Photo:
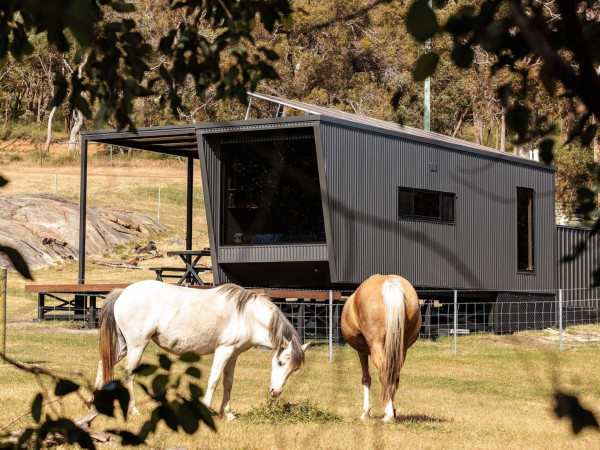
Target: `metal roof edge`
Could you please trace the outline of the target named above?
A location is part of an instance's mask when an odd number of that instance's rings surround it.
[[[309,115],[280,117],[276,118],[266,118],[241,120],[214,122],[208,122],[200,124],[196,124],[196,130],[210,132],[211,129],[218,129],[213,132],[220,132],[224,128],[236,128],[243,127],[247,128],[258,127],[263,127],[267,125],[292,124],[300,122],[319,122],[321,115],[307,114]],[[228,130],[228,132],[245,131],[247,130]]]
[[[82,131],[80,135],[89,141],[93,141],[96,139],[118,139],[165,134],[163,135],[184,134],[195,135],[196,124],[185,124],[183,125],[175,125],[159,126],[143,127],[137,128],[137,132],[121,131],[115,129],[111,129],[88,131]]]
[[[436,138],[434,133],[430,136],[417,135],[410,132],[410,128],[405,131],[401,129],[395,130],[374,125],[361,123],[341,118],[324,115],[319,115],[322,122],[327,122],[386,135],[391,135],[418,142],[423,142],[449,148],[455,150],[478,155],[489,158],[496,159],[505,160],[516,163],[533,166],[540,169],[556,172],[558,170],[556,166],[549,165],[525,158],[493,150],[494,149],[485,150],[469,145],[468,141],[456,140],[462,142],[449,142],[441,138]]]

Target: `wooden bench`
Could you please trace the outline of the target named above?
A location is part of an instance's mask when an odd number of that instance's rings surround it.
[[[128,284],[73,284],[51,285],[25,285],[25,292],[38,294],[38,316],[35,322],[40,322],[44,320],[86,320],[91,328],[97,325],[99,309],[96,304],[97,297],[103,298],[114,289],[121,289],[130,285]],[[47,303],[48,298],[56,301],[51,305]]]

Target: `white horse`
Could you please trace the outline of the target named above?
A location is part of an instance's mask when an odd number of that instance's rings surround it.
[[[305,352],[309,344],[302,345],[299,335],[283,314],[269,299],[266,295],[258,294],[235,285],[229,284],[209,289],[187,288],[148,280],[135,283],[122,290],[114,290],[106,298],[100,318],[100,359],[95,389],[112,380],[114,365],[126,356],[124,371],[124,382],[130,394],[129,411],[137,412],[133,395],[133,372],[138,366],[147,344],[152,340],[163,349],[174,354],[193,352],[202,355],[214,353],[214,359],[203,403],[210,408],[213,393],[223,372],[223,397],[219,415],[230,420],[236,417],[231,413],[230,398],[235,366],[239,355],[255,346],[263,346],[276,350],[272,359],[271,380],[269,390],[271,397],[279,396],[288,377],[304,363]],[[81,421],[88,424],[98,414],[93,411]]]

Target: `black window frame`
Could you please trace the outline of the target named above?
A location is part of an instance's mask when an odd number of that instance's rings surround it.
[[[535,189],[518,186],[516,188],[516,256],[517,272],[531,274],[535,272]],[[523,226],[519,224],[520,210],[520,192],[529,195],[530,201],[527,207],[527,219],[527,225]],[[526,233],[525,246],[523,247],[521,243],[524,230]],[[523,254],[523,248],[526,248],[526,252]]]
[[[399,186],[397,188],[397,207],[398,219],[412,219],[430,221],[445,223],[455,223],[456,219],[456,194],[451,192],[422,189]],[[419,214],[419,211],[415,211],[415,196],[420,194],[427,196],[437,195],[438,201],[437,207],[438,211],[438,216]],[[406,195],[401,194],[409,194],[409,199],[408,212],[405,205],[401,205],[401,199],[406,200]],[[452,199],[451,208],[445,209],[444,199]],[[445,214],[449,211],[450,215]]]

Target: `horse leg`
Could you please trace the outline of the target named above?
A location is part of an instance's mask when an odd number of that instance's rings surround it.
[[[91,423],[99,414],[96,408],[94,406],[87,415],[83,418],[75,421],[77,425],[83,428],[89,428]],[[100,358],[98,365],[97,375],[94,386],[94,391],[99,390],[103,387],[104,383],[102,367],[102,361]],[[116,363],[120,362],[126,354],[126,348],[124,343],[121,338],[119,341],[120,348]],[[88,405],[92,404],[94,398],[92,394],[92,397],[88,400]]]
[[[362,371],[362,382],[364,397],[363,408],[363,412],[361,416],[361,420],[365,420],[370,418],[370,406],[369,393],[371,385],[371,377],[369,373],[368,364],[368,355],[366,354],[358,353],[361,365]]]
[[[383,421],[391,421],[395,419],[395,409],[393,405],[393,395],[388,397],[388,391],[387,387],[384,382],[383,365],[384,367],[384,352],[382,343],[378,343],[371,346],[371,354],[374,364],[377,368],[379,373],[379,378],[381,382],[381,386],[383,393],[383,399],[386,406],[384,410],[384,414]]]
[[[222,373],[225,367],[232,356],[234,351],[234,347],[218,347],[215,351],[211,370],[205,395],[203,399],[204,405],[209,409],[212,399],[212,397]]]
[[[224,370],[223,379],[223,385],[224,389],[222,402],[220,410],[220,414],[221,418],[225,418],[229,421],[234,420],[235,416],[231,413],[230,402],[230,396],[233,383],[233,379],[235,367],[237,360],[237,356],[233,356],[226,365]]]
[[[133,387],[134,376],[133,372],[139,365],[143,353],[149,341],[136,342],[137,345],[128,345],[127,357],[123,371],[123,381],[130,395],[130,400],[128,409],[129,413],[140,414],[136,406],[134,396],[134,385]]]

